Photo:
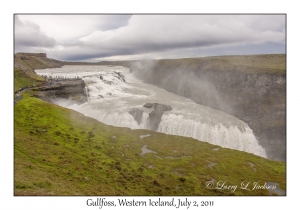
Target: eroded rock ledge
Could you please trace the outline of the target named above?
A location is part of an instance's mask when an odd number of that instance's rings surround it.
[[[51,102],[54,100],[59,99],[68,99],[80,104],[86,102],[87,100],[87,95],[85,91],[85,84],[83,80],[81,79],[63,79],[61,80],[48,80],[47,84],[45,86],[37,88],[39,91],[35,96],[40,98],[46,101]]]
[[[161,119],[165,111],[169,111],[172,110],[172,107],[168,105],[156,103],[147,103],[143,105],[145,108],[152,109],[152,110],[149,114],[149,121],[148,123],[149,129],[156,131],[161,121]],[[134,108],[129,111],[129,112],[134,118],[139,125],[141,123],[144,111],[138,108]]]

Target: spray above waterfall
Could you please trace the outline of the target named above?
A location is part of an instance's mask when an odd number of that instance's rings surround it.
[[[249,152],[266,158],[266,152],[259,144],[252,131],[247,124],[236,118],[223,112],[212,109],[208,107],[197,104],[189,99],[167,91],[154,85],[148,84],[138,79],[132,74],[128,68],[117,66],[98,66],[64,66],[58,69],[52,69],[36,70],[37,74],[49,77],[60,78],[73,78],[78,77],[84,79],[89,100],[82,104],[74,104],[67,100],[56,100],[54,103],[77,111],[110,125],[135,129],[149,129],[168,134],[178,135],[190,137],[225,147]]]

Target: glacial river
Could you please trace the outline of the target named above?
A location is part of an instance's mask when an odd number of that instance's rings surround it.
[[[246,123],[233,116],[227,114],[223,112],[201,105],[197,104],[190,99],[183,97],[167,91],[154,85],[148,84],[136,78],[131,74],[129,69],[121,66],[84,66],[66,65],[61,68],[51,69],[36,70],[36,74],[54,78],[74,78],[78,77],[83,79],[85,83],[88,96],[88,101],[80,105],[68,100],[57,100],[52,102],[58,105],[75,110],[85,115],[96,119],[106,124],[121,127],[127,127],[133,129],[150,129],[149,124],[149,113],[153,110],[142,106],[146,103],[158,103],[172,106],[172,110],[164,112],[159,125],[157,131],[164,133],[190,137],[224,147],[252,153],[259,156],[266,157],[266,152],[259,144],[252,131]],[[129,112],[134,108],[137,108],[143,111],[141,122],[137,122]]]

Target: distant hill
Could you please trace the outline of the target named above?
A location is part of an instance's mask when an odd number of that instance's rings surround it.
[[[269,74],[285,74],[286,70],[286,54],[264,54],[260,55],[243,55],[221,56],[217,56],[194,58],[168,59],[152,60],[143,60],[121,61],[102,61],[97,64],[104,65],[117,65],[135,68],[139,66],[147,65],[151,64],[155,64],[155,66],[165,67],[171,69],[186,68],[193,71],[200,69],[204,71],[213,70],[226,71],[230,71],[234,70],[246,73]]]

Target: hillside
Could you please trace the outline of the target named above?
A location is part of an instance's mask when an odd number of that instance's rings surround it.
[[[186,67],[190,70],[195,71],[200,69],[203,71],[215,70],[222,71],[237,71],[245,73],[270,74],[285,74],[286,70],[286,64],[285,66],[286,59],[285,55],[281,54],[268,54],[266,55],[253,55],[227,56],[221,56],[198,58],[190,58],[167,60],[159,60],[157,65],[164,66],[171,68],[181,68]]]
[[[190,138],[168,135],[146,130],[131,130],[127,128],[118,128],[106,125],[74,111],[57,106],[33,97],[37,90],[31,90],[21,93],[24,97],[14,106],[14,195],[21,195],[266,195],[285,194],[286,186],[286,168],[285,163],[266,159],[247,153],[219,147]],[[24,78],[29,78],[32,83],[41,81],[33,79],[29,73],[35,68],[46,65],[38,62],[42,58],[30,56],[34,64],[29,61],[20,60],[14,61],[21,74],[15,75],[15,83],[21,84]],[[252,189],[257,181],[260,186],[275,186],[276,190],[258,189]],[[253,190],[241,189],[242,183],[249,183],[248,188]],[[225,182],[232,189],[224,189],[219,186]],[[22,69],[18,66],[23,65]]]
[[[45,53],[16,53],[14,56],[14,92],[22,87],[29,86],[36,84],[39,84],[45,81],[43,77],[38,76],[34,71],[35,69],[56,68],[57,68],[63,65],[63,62],[48,58],[47,57]]]

